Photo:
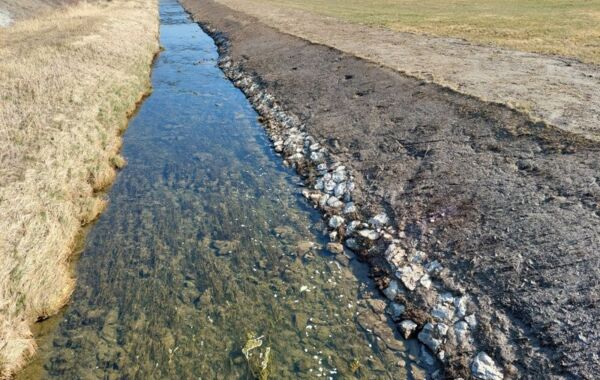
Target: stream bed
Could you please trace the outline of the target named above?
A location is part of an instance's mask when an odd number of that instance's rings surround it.
[[[267,375],[274,379],[301,378],[423,378],[426,372],[418,361],[421,353],[416,342],[401,340],[384,312],[385,304],[368,278],[367,268],[348,254],[336,256],[326,251],[320,215],[300,195],[300,178],[281,164],[247,99],[225,77],[216,65],[218,56],[213,42],[174,0],[162,0],[160,7],[162,52],[153,66],[153,94],[143,102],[124,136],[123,154],[129,162],[109,192],[110,206],[90,231],[76,269],[78,286],[67,309],[46,323],[37,358],[19,377],[24,378],[104,378],[249,379]]]

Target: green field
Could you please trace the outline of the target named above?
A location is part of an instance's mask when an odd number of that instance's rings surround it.
[[[576,57],[586,62],[600,63],[600,0],[446,0],[250,0],[291,8],[300,9],[357,23],[384,27],[399,31],[423,33],[439,36],[449,36],[463,38],[477,43],[490,44],[521,50]]]

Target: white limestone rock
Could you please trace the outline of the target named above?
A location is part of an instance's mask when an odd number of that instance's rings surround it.
[[[336,215],[335,215],[331,217],[329,221],[329,227],[335,229],[341,226],[344,222],[344,218],[340,216]]]
[[[406,288],[412,291],[416,288],[420,279],[424,274],[422,269],[419,265],[410,264],[400,268],[396,271],[396,275],[402,282]]]
[[[402,335],[405,339],[409,339],[413,334],[416,330],[418,326],[414,321],[410,320],[403,320],[399,325]]]
[[[480,352],[474,359],[471,368],[473,376],[477,379],[484,380],[503,380],[503,372],[498,368],[493,360],[484,352]]]
[[[368,221],[371,226],[376,229],[380,229],[381,228],[389,223],[389,219],[387,215],[385,213],[381,213],[373,217]]]

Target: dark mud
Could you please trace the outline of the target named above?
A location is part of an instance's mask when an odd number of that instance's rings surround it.
[[[299,117],[308,131],[353,172],[358,186],[353,196],[366,215],[385,210],[404,237],[404,244],[427,253],[428,260],[438,260],[446,269],[436,279],[452,290],[471,294],[479,309],[478,342],[504,369],[506,377],[542,378],[557,377],[593,379],[600,376],[600,335],[595,325],[600,319],[598,300],[600,292],[599,241],[600,164],[597,159],[600,145],[540,123],[534,123],[522,115],[499,105],[486,103],[395,72],[326,47],[283,34],[251,18],[210,1],[186,0],[182,2],[200,24],[222,33],[228,43],[227,50],[233,62],[260,81],[286,111]],[[448,361],[449,374],[466,374],[470,361],[456,352]],[[430,304],[425,291],[415,291],[406,301],[418,316],[420,306]],[[390,275],[378,257],[367,257],[375,269],[372,274],[383,284]]]

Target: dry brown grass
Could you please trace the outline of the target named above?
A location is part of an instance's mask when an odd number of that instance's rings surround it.
[[[151,60],[158,48],[158,13],[156,0],[115,0],[90,4],[81,4],[37,18],[18,22],[9,28],[0,31],[0,155],[0,378],[7,376],[24,364],[26,358],[35,351],[35,343],[29,327],[36,319],[53,314],[67,301],[73,289],[74,281],[69,270],[69,259],[82,225],[94,219],[104,207],[106,201],[95,192],[108,185],[115,176],[114,166],[124,162],[119,158],[120,132],[126,127],[127,115],[135,109],[136,102],[149,90],[149,76]]]

